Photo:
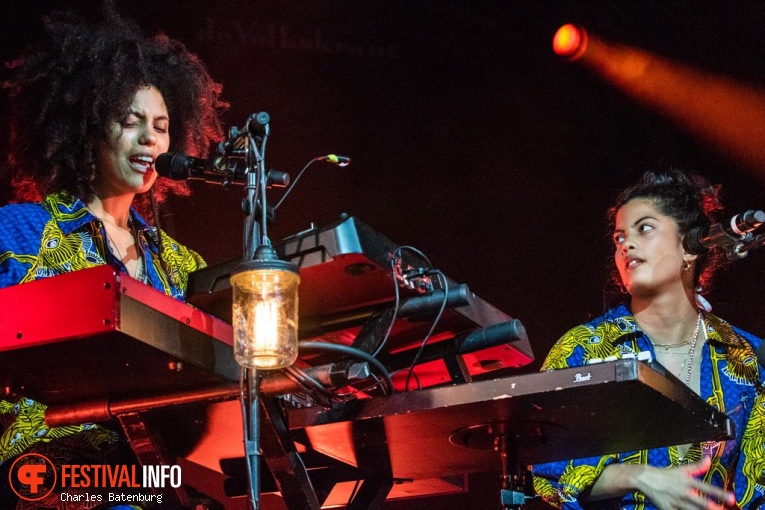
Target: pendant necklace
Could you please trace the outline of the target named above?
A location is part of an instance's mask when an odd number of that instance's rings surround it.
[[[677,377],[680,378],[686,361],[688,364],[685,382],[686,386],[690,386],[690,382],[693,368],[693,363],[695,351],[700,331],[702,320],[701,312],[699,310],[697,322],[693,337],[691,342],[691,346],[685,359],[679,370]]]
[[[136,279],[143,280],[145,276],[145,258],[142,254],[140,244],[136,233],[133,228],[132,219],[130,219],[128,224],[131,229],[126,229],[113,222],[106,222],[92,211],[86,203],[87,210],[103,224],[107,244],[111,247],[116,254],[120,262],[127,268],[126,262],[127,252],[123,255],[117,244],[110,235],[108,231],[107,225],[111,225],[120,231],[130,234],[131,244],[136,247],[137,256],[136,263],[135,275],[131,275]]]

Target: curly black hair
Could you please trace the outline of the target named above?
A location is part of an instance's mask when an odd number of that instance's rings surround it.
[[[677,225],[678,232],[682,237],[695,227],[707,227],[716,222],[722,209],[719,185],[713,185],[703,176],[674,168],[662,171],[650,170],[644,173],[639,181],[621,192],[608,212],[608,220],[610,232],[614,230],[616,214],[623,205],[634,199],[649,199],[661,213],[674,219]],[[696,260],[694,276],[694,284],[704,292],[709,290],[713,276],[718,269],[726,265],[727,260],[721,250],[716,248],[703,255],[699,255]],[[612,263],[611,274],[611,283],[624,292],[616,265]]]
[[[27,49],[20,58],[9,64],[15,75],[3,85],[10,90],[11,106],[9,163],[17,200],[30,200],[49,193],[64,191],[87,202],[94,197],[97,177],[96,152],[99,143],[109,139],[112,125],[121,120],[139,89],[152,84],[162,93],[170,118],[170,150],[205,157],[211,143],[222,136],[218,116],[228,105],[220,99],[221,86],[212,79],[202,62],[179,42],[161,34],[147,39],[135,24],[121,17],[111,1],[103,4],[99,19],[87,20],[70,12],[57,12],[43,18],[47,39]],[[153,187],[158,201],[168,193],[189,194],[185,185],[160,177]],[[146,200],[138,197],[139,210],[147,211]]]

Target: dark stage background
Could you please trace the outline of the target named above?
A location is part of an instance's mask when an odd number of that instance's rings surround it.
[[[618,190],[632,183],[644,169],[672,164],[697,171],[722,184],[729,214],[765,207],[765,169],[747,166],[626,95],[582,66],[558,59],[551,50],[552,35],[562,23],[577,22],[606,39],[641,48],[696,68],[760,88],[765,77],[765,4],[757,1],[632,2],[592,1],[529,2],[432,0],[386,1],[182,1],[136,0],[117,4],[150,34],[160,30],[182,41],[205,61],[232,106],[223,119],[226,126],[243,124],[249,114],[265,110],[272,118],[266,165],[295,175],[312,157],[335,152],[353,157],[347,169],[320,163],[309,169],[282,207],[270,232],[274,242],[314,224],[327,224],[347,211],[398,243],[412,245],[426,253],[438,268],[526,326],[538,361],[520,371],[536,370],[553,342],[567,329],[601,312],[611,246],[604,213]],[[171,201],[164,207],[164,221],[170,234],[201,253],[210,264],[241,256],[241,192],[195,183],[191,198]],[[710,298],[717,314],[760,336],[765,335],[764,251],[755,251],[721,275]],[[65,4],[87,6],[86,2],[12,0],[0,3],[0,54],[5,62],[40,34],[40,14]],[[8,200],[7,177],[3,170],[3,200]],[[8,135],[3,123],[2,144]]]

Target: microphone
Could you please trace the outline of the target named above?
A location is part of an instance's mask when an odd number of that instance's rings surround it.
[[[331,154],[317,158],[320,160],[327,161],[337,165],[341,167],[344,167],[349,165],[351,161],[350,157],[332,154]]]
[[[180,153],[168,152],[159,155],[155,162],[156,171],[163,176],[175,180],[184,180],[192,178],[204,178],[206,172],[218,172],[223,171],[218,168],[222,158],[203,159],[190,156]]]
[[[686,252],[693,255],[702,255],[708,253],[710,249],[716,246],[728,249],[741,242],[743,236],[759,227],[765,220],[765,212],[750,210],[732,217],[728,223],[721,222],[705,227],[696,227],[690,230],[683,238],[683,246]]]
[[[245,173],[240,169],[236,163],[230,164],[227,158],[219,156],[211,159],[205,159],[197,158],[180,153],[167,152],[158,156],[155,162],[155,168],[160,175],[175,180],[187,180],[202,181],[209,184],[216,184],[228,188],[234,184],[246,184],[247,178]],[[269,181],[268,186],[272,185],[283,187],[289,183],[289,175],[282,172],[270,170],[268,174]]]
[[[175,180],[195,180],[213,184],[217,184],[227,187],[233,184],[245,185],[247,181],[246,173],[235,163],[230,164],[226,157],[219,156],[211,159],[205,159],[197,158],[180,153],[167,152],[159,155],[155,163],[155,168],[160,175]],[[290,175],[270,168],[267,172],[267,188],[276,187],[285,188],[290,182]]]

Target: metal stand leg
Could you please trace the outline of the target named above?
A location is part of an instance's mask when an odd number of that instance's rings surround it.
[[[382,510],[387,496],[393,485],[392,469],[387,444],[385,424],[380,420],[360,420],[353,424],[352,432],[354,439],[359,468],[363,473],[363,480],[358,492],[348,506],[348,510]]]
[[[260,432],[259,401],[259,381],[257,372],[253,369],[245,369],[245,391],[243,398],[243,412],[245,443],[245,456],[247,461],[249,485],[250,506],[252,510],[259,510],[260,506],[260,453],[259,436]]]
[[[275,399],[266,397],[261,402],[263,414],[262,427],[262,442],[263,454],[282,494],[286,505],[291,510],[318,510],[321,506],[306,469],[296,449],[284,416]]]
[[[491,430],[495,435],[495,449],[500,453],[502,472],[501,505],[502,510],[522,510],[527,500],[533,499],[534,495],[527,495],[529,490],[530,474],[527,469],[521,469],[516,442],[516,438],[508,428],[508,424],[498,424]]]
[[[152,432],[146,425],[139,412],[131,412],[117,415],[117,417],[127,437],[131,447],[140,465],[161,465],[170,463],[171,457],[167,452],[160,437]],[[163,508],[180,509],[190,506],[190,499],[183,485],[176,489],[168,488],[155,488],[154,492],[163,494]]]
[[[347,510],[380,510],[384,508],[385,501],[393,485],[392,477],[383,475],[377,476],[374,475],[367,478],[362,482],[358,492],[353,499],[347,506]]]

